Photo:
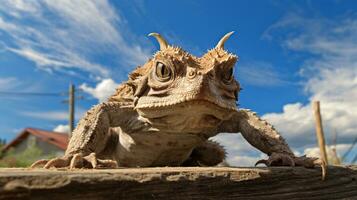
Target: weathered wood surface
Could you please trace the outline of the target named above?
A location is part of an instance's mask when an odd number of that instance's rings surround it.
[[[171,168],[167,167],[159,168],[146,168],[103,170],[71,170],[17,169],[0,169],[0,199],[117,199],[123,199],[127,200],[136,199],[154,200],[165,199],[275,199],[357,199],[357,165],[347,167],[329,167],[325,182],[321,180],[321,172],[319,168],[313,169],[283,167],[275,168],[229,168],[225,167],[207,168]]]

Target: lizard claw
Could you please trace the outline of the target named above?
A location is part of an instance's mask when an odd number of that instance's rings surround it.
[[[44,168],[47,169],[51,168],[52,167],[60,168],[68,166],[68,164],[70,160],[70,158],[66,157],[63,157],[59,158],[55,158],[50,160],[45,164]]]
[[[255,167],[256,166],[260,164],[266,164],[264,165],[268,166],[268,161],[263,159],[259,160],[255,163]]]
[[[95,169],[96,168],[118,168],[118,164],[117,161],[113,160],[109,160],[109,159],[106,160],[102,159],[98,159],[95,153],[92,153],[87,156],[83,157],[84,160],[88,163],[90,163],[91,167]]]
[[[44,165],[43,169],[44,168],[48,169],[52,167],[59,168],[68,167],[69,169],[82,168],[94,168],[92,169],[101,168],[118,168],[118,164],[117,161],[112,160],[108,160],[98,159],[95,153],[92,153],[84,157],[81,153],[77,153],[72,156],[64,156],[59,158],[55,158],[50,160],[40,160],[34,163],[29,167],[31,168],[35,168]]]
[[[43,159],[39,160],[33,163],[30,167],[31,168],[35,168],[39,166],[44,165],[47,163],[48,163],[49,160],[47,159]]]
[[[63,157],[61,158],[47,159],[45,159],[39,160],[33,163],[30,167],[31,168],[36,168],[40,166],[42,166],[47,169],[54,166],[58,168],[65,167],[69,161],[69,159],[65,157]]]
[[[272,153],[267,160],[262,159],[262,160],[257,161],[255,165],[256,166],[259,164],[264,164],[268,167],[273,166],[293,166],[291,167],[298,166],[302,166],[306,168],[314,168],[315,166],[319,166],[321,167],[322,175],[322,180],[325,180],[327,170],[326,166],[327,166],[325,162],[319,158],[307,157],[305,155],[300,157],[296,157],[292,155],[288,154],[278,153]]]
[[[263,159],[256,162],[255,166],[257,166],[259,164],[264,164],[268,167],[273,166],[295,166],[295,163],[293,157],[288,154],[278,153],[272,153],[274,154],[270,155],[268,159],[266,160]]]
[[[296,156],[295,161],[298,166],[303,166],[307,168],[314,168],[316,166],[320,166],[321,168],[322,176],[322,180],[326,180],[325,179],[327,172],[327,163],[323,160],[319,158],[311,157],[307,157],[304,155],[305,156],[297,157]]]

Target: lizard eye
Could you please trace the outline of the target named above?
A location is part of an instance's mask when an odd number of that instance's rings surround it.
[[[162,81],[166,81],[170,79],[172,74],[171,68],[166,66],[166,65],[160,62],[157,62],[155,72],[156,76]]]
[[[233,79],[233,68],[230,68],[230,69],[224,72],[223,77],[224,81],[228,83],[229,82]]]

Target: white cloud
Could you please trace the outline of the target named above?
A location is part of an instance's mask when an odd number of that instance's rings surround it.
[[[290,142],[289,143],[294,147],[298,147],[304,144],[312,144],[315,140],[315,136],[313,116],[312,110],[309,105],[304,105],[300,103],[296,103],[292,104],[288,104],[283,107],[283,113],[269,113],[264,115],[263,118],[267,119],[271,123],[282,133],[284,137],[288,138]]]
[[[68,120],[69,116],[68,112],[66,111],[21,111],[23,112],[19,112],[19,114],[24,116],[31,117],[44,120],[57,121],[64,121]],[[84,114],[85,112],[86,111],[81,108],[77,108],[75,111],[75,119],[81,119]]]
[[[357,135],[357,100],[357,37],[354,33],[357,29],[357,20],[353,20],[349,19],[340,24],[322,20],[312,19],[305,19],[295,15],[291,15],[286,18],[278,22],[266,31],[264,38],[274,39],[274,33],[278,29],[290,27],[299,28],[299,34],[293,34],[294,37],[283,39],[283,46],[290,50],[313,54],[310,58],[304,61],[301,67],[300,74],[306,81],[303,85],[306,93],[310,95],[309,102],[306,104],[299,102],[287,104],[283,107],[283,112],[279,113],[268,113],[263,116],[277,128],[288,141],[294,152],[298,156],[305,154],[312,157],[320,157],[315,134],[314,118],[311,103],[314,100],[321,100],[321,109],[327,144],[336,129],[338,133],[338,138],[337,153],[339,157],[347,150],[353,140]],[[243,137],[237,134],[222,134],[215,137],[214,139],[226,147],[228,154],[227,160],[229,164],[239,166],[253,166],[257,160],[268,157],[263,154],[247,143]],[[272,68],[267,65],[260,63],[243,66],[238,72],[247,83],[257,85],[267,85],[265,76],[274,81],[274,84],[269,86],[275,86],[286,82],[274,71],[269,72]],[[331,148],[327,148],[329,157],[333,157]]]
[[[35,118],[55,121],[60,120],[67,120],[69,115],[67,112],[61,111],[55,111],[39,112],[25,111],[20,113],[22,114],[22,115]]]
[[[350,144],[339,144],[337,145],[336,146],[336,154],[333,151],[333,150],[332,146],[326,146],[326,151],[328,159],[330,163],[333,163],[334,160],[336,160],[336,156],[341,160],[341,156],[347,151],[350,146]],[[321,150],[317,147],[310,147],[312,148],[307,148],[304,150],[304,154],[310,157],[316,157],[321,158],[320,151]]]
[[[217,142],[221,144],[226,150],[227,152],[227,156],[226,161],[232,166],[254,166],[254,165],[258,160],[263,158],[267,158],[267,156],[265,156],[258,150],[252,146],[239,134],[226,133],[222,133],[212,138],[212,140]]]
[[[241,154],[241,156],[231,156],[227,161],[230,166],[236,166],[243,167],[241,166],[247,167],[251,167],[255,166],[255,164],[258,160],[263,159],[268,159],[266,158],[268,157],[263,154],[262,153],[260,157],[258,156],[246,156]]]
[[[14,77],[0,77],[0,90],[8,90],[15,87],[19,85],[19,80]]]
[[[237,79],[247,84],[258,86],[280,86],[286,84],[290,84],[288,81],[284,80],[280,73],[274,70],[273,66],[271,66],[271,64],[264,62],[251,62],[249,63],[244,63],[239,65],[238,68],[238,77]]]
[[[69,133],[69,125],[66,125],[60,124],[53,129],[54,132],[65,133]]]
[[[49,65],[57,66],[70,67],[70,64],[59,61],[54,60],[48,57],[50,56],[48,55],[34,51],[33,49],[22,49],[20,50],[18,49],[9,48],[7,49],[22,56],[34,61],[35,62],[40,66],[51,66]]]
[[[283,30],[288,30],[290,37],[284,38],[282,42],[284,47],[291,51],[307,53],[312,55],[302,63],[300,74],[305,80],[304,87],[307,94],[310,95],[309,102],[305,104],[297,102],[285,105],[282,113],[269,113],[263,116],[280,130],[294,148],[299,148],[316,145],[313,114],[311,106],[311,102],[315,100],[321,101],[321,109],[326,140],[330,139],[333,132],[337,129],[339,142],[346,144],[351,143],[357,135],[357,68],[357,36],[355,32],[357,29],[357,19],[351,18],[346,18],[341,21],[332,21],[321,19],[309,19],[294,15],[289,15],[269,28],[264,36],[273,39],[276,31]]]
[[[40,10],[39,3],[35,0],[3,0],[1,3],[3,4],[0,8],[1,11],[6,12],[12,16],[18,18],[24,17],[23,16],[23,14],[26,13],[36,14],[36,13],[40,12]]]
[[[212,138],[212,140],[221,143],[219,144],[223,144],[224,147],[230,147],[228,150],[228,154],[235,154],[241,152],[247,152],[251,151],[254,152],[258,152],[255,148],[250,145],[242,136],[241,134],[227,133],[222,133]]]
[[[90,87],[85,84],[80,85],[80,89],[84,90],[83,91],[88,93],[94,97],[98,99],[99,102],[102,102],[107,100],[108,98],[109,97],[114,94],[115,90],[118,86],[118,83],[115,82],[111,79],[103,79],[102,81],[97,84],[95,88]]]
[[[58,1],[45,0],[41,1],[4,0],[0,5],[0,10],[2,14],[0,17],[0,30],[9,38],[2,41],[6,49],[35,62],[38,68],[50,71],[62,68],[77,68],[84,71],[104,77],[109,77],[109,68],[99,63],[95,57],[106,55],[117,65],[125,65],[135,66],[145,62],[149,54],[149,49],[141,47],[134,35],[130,33],[124,19],[120,15],[119,11],[114,9],[107,1],[98,1],[84,0],[72,1],[68,0]]]
[[[320,149],[317,147],[310,147],[312,148],[307,148],[304,150],[304,154],[308,155],[306,156],[317,157],[321,157],[320,153]],[[348,149],[349,145],[347,144],[339,144],[337,145],[336,146],[336,151],[340,152],[339,155],[341,155],[341,153],[346,151]],[[326,150],[328,157],[331,156],[332,152],[332,148],[328,146],[326,146]]]

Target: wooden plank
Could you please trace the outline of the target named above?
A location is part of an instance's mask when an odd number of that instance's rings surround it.
[[[134,199],[156,200],[161,199],[260,199],[268,200],[273,199],[357,199],[357,166],[341,167],[335,167],[329,166],[326,181],[321,181],[321,172],[319,168],[311,169],[297,167],[253,168],[203,167],[173,168],[169,167],[157,168],[140,168],[105,170],[79,170],[53,169],[49,170],[41,169],[0,169],[0,199],[121,199],[129,200]]]

